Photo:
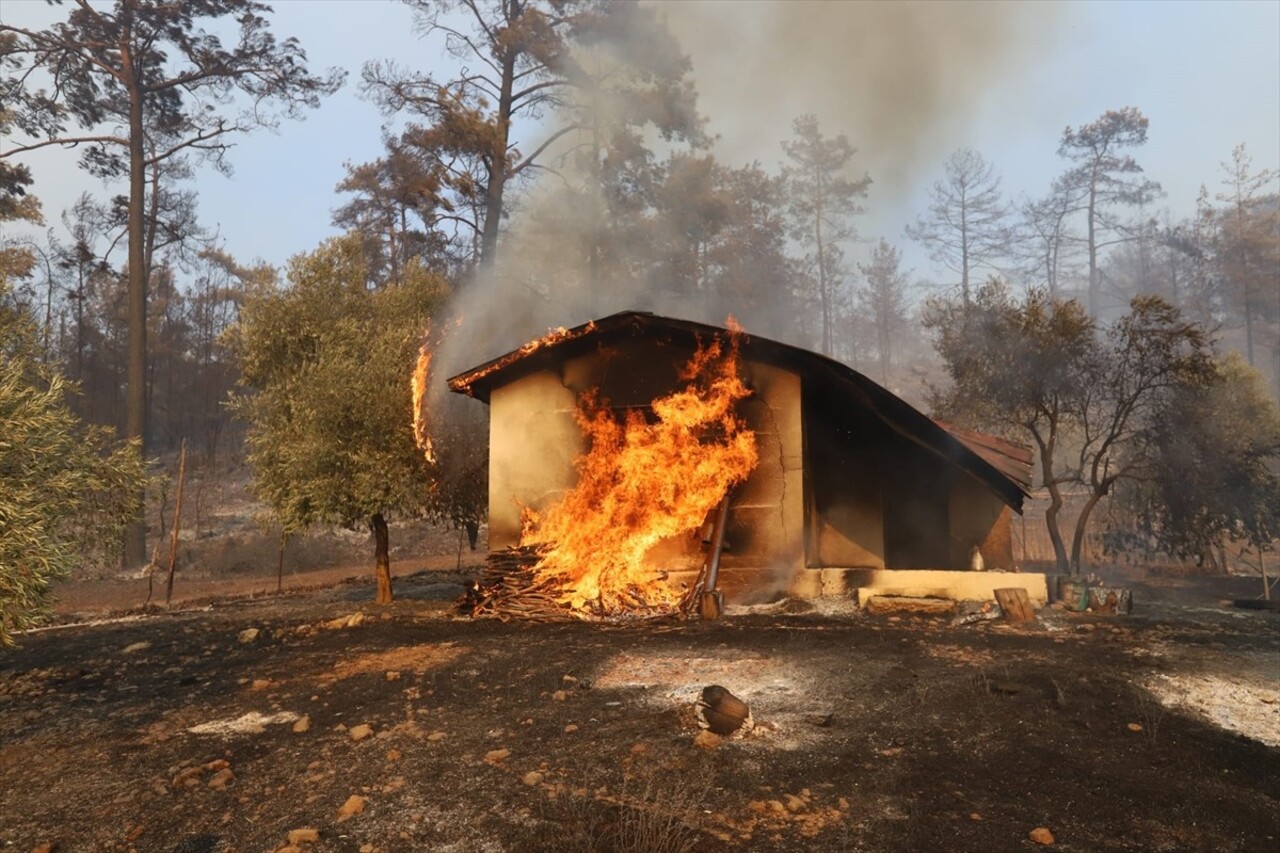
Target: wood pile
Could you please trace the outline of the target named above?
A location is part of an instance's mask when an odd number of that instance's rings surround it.
[[[479,618],[495,618],[505,622],[514,619],[542,622],[559,621],[570,619],[621,621],[690,615],[694,608],[697,597],[687,592],[677,605],[655,605],[647,602],[637,589],[627,607],[607,611],[594,602],[589,602],[584,609],[578,610],[561,601],[564,591],[563,586],[553,578],[540,578],[533,572],[542,554],[536,547],[513,547],[490,553],[484,574],[479,580],[469,582],[465,592],[458,602],[460,613]]]
[[[459,605],[461,612],[469,616],[496,618],[504,622],[514,619],[533,621],[555,621],[570,618],[572,614],[566,606],[559,603],[560,585],[552,579],[538,579],[532,570],[540,558],[538,550],[532,547],[511,547],[501,551],[489,553],[486,569],[480,580],[469,582]]]

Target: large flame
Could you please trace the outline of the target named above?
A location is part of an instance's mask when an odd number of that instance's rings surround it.
[[[620,420],[595,393],[586,394],[575,417],[589,440],[589,450],[578,460],[579,482],[561,501],[539,513],[526,509],[522,545],[538,547],[541,557],[534,570],[538,577],[555,581],[561,601],[575,610],[607,615],[649,607],[671,606],[681,597],[645,560],[646,553],[659,541],[700,529],[709,513],[755,467],[758,457],[755,436],[735,414],[735,404],[750,393],[738,374],[737,346],[716,340],[699,349],[680,375],[688,386],[651,404],[656,421],[650,424],[642,412],[632,411]]]

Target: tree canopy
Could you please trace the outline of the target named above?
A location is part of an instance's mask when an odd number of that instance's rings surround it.
[[[48,146],[81,146],[81,167],[104,179],[128,176],[129,365],[127,387],[127,434],[146,448],[148,417],[147,392],[147,301],[151,256],[159,220],[160,172],[183,167],[182,160],[191,154],[226,170],[225,155],[235,135],[279,120],[275,109],[294,117],[342,84],[343,72],[333,71],[324,79],[308,73],[305,53],[294,38],[278,42],[265,19],[270,7],[256,0],[118,0],[111,6],[73,0],[67,19],[41,31],[0,24],[0,37],[5,39],[0,90],[7,121],[29,138],[0,149],[0,161]],[[144,527],[139,519],[131,528],[124,555],[127,565],[140,564],[145,558]],[[235,45],[227,48],[212,27],[229,17],[239,28]]]
[[[974,270],[990,265],[1010,248],[1010,233],[1005,221],[1008,210],[1001,197],[1000,179],[994,168],[975,150],[963,148],[954,152],[944,165],[944,179],[934,182],[929,191],[929,209],[906,229],[907,236],[927,246],[933,259],[959,274],[962,299],[967,302],[971,292],[971,276]]]
[[[420,516],[428,511],[433,484],[429,467],[415,443],[410,383],[421,337],[447,292],[443,280],[416,263],[407,264],[397,284],[371,288],[366,257],[358,234],[329,240],[312,253],[295,257],[289,265],[287,287],[259,286],[248,293],[232,341],[240,362],[242,391],[233,404],[250,425],[246,439],[256,494],[275,511],[286,531],[318,524],[369,525],[375,536],[379,604],[391,600],[386,521],[393,516]]]
[[[933,407],[944,417],[1031,443],[1036,447],[1042,483],[1049,496],[1045,520],[1060,570],[1081,570],[1083,541],[1093,511],[1119,484],[1152,478],[1160,465],[1157,439],[1178,402],[1201,391],[1211,376],[1210,338],[1200,326],[1186,321],[1179,310],[1155,296],[1134,298],[1128,313],[1101,329],[1075,300],[1055,300],[1042,290],[1033,290],[1021,301],[995,279],[979,290],[972,306],[957,300],[933,300],[925,317],[951,382],[934,392]],[[1073,526],[1069,556],[1058,524],[1067,486],[1085,496]]]
[[[1202,387],[1178,387],[1165,416],[1156,424],[1153,437],[1155,463],[1150,476],[1126,491],[1127,502],[1136,509],[1142,532],[1170,554],[1212,561],[1214,549],[1227,539],[1245,542],[1257,548],[1267,548],[1280,533],[1280,412],[1268,394],[1259,373],[1233,352],[1214,363],[1213,372]]]
[[[106,560],[124,525],[138,509],[136,499],[146,476],[136,443],[118,442],[109,429],[84,425],[71,411],[66,400],[72,390],[55,368],[45,361],[38,345],[36,326],[12,300],[12,292],[0,282],[0,424],[4,424],[0,447],[0,634],[0,647],[12,644],[14,632],[33,625],[47,613],[51,582],[67,577],[86,560]]]

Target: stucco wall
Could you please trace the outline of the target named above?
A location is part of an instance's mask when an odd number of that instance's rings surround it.
[[[952,480],[950,498],[951,568],[969,568],[972,545],[978,545],[987,570],[1009,570],[1014,568],[1011,523],[1012,511],[973,476],[958,470]]]
[[[739,405],[740,413],[757,438],[759,463],[748,479],[733,491],[723,558],[721,587],[732,600],[787,587],[796,569],[802,565],[804,533],[803,438],[800,410],[800,380],[795,374],[767,364],[751,362],[744,365],[745,376],[754,394]]]
[[[806,396],[802,412],[805,441],[805,483],[807,538],[805,560],[807,566],[853,566],[882,568],[885,563],[883,491],[880,459],[883,427],[864,410],[853,408],[835,411],[826,405],[827,401]]]
[[[583,437],[573,418],[576,402],[572,392],[562,384],[559,376],[550,372],[538,372],[494,389],[490,399],[489,540],[491,551],[518,545],[521,530],[520,511],[522,506],[543,507],[552,502],[576,482],[573,460],[582,451]]]

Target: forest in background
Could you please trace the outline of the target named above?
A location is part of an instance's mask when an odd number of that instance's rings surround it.
[[[108,6],[69,2],[65,21],[40,32],[0,24],[0,209],[4,308],[30,325],[23,356],[50,367],[77,389],[65,402],[78,419],[136,439],[146,459],[170,458],[186,440],[194,467],[212,472],[250,460],[258,494],[286,527],[371,523],[390,515],[429,515],[460,525],[482,516],[483,448],[470,425],[439,424],[443,455],[429,467],[413,443],[407,376],[427,329],[446,366],[462,369],[558,327],[632,307],[721,324],[731,313],[750,331],[829,354],[936,414],[1037,446],[1051,423],[1056,451],[1038,447],[1045,501],[1126,503],[1095,536],[1117,548],[1221,562],[1225,540],[1270,549],[1277,531],[1275,399],[1280,395],[1280,199],[1276,170],[1258,165],[1244,143],[1224,153],[1220,173],[1205,175],[1193,217],[1170,216],[1158,180],[1141,166],[1149,125],[1139,106],[1120,106],[1061,135],[1060,172],[1042,187],[1004,187],[999,165],[964,147],[937,163],[927,206],[901,235],[860,231],[874,176],[860,166],[857,128],[835,129],[810,113],[776,129],[780,165],[724,162],[713,153],[688,56],[651,6],[592,0],[409,1],[426,48],[456,60],[457,75],[424,72],[370,57],[353,84],[385,114],[385,153],[375,161],[350,164],[334,195],[333,223],[347,235],[325,241],[280,269],[240,257],[199,220],[199,179],[230,164],[234,139],[301,116],[344,82],[341,72],[309,72],[303,46],[272,33],[268,6],[248,0],[203,0],[178,5],[123,0]],[[42,210],[23,155],[47,146],[78,147],[81,168],[117,189],[57,212]],[[924,281],[903,263],[904,249],[923,250],[946,276]],[[142,540],[135,522],[125,565],[141,565],[161,530]],[[365,443],[340,466],[317,463],[355,436]],[[1037,357],[1059,385],[1021,382]],[[1058,561],[1079,564],[1080,544],[1053,542]],[[328,383],[341,381],[344,400],[317,399]],[[1043,329],[1042,348],[1027,353],[1028,329]],[[1200,500],[1178,503],[1193,472]],[[379,475],[354,483],[352,473],[376,464]],[[279,420],[291,404],[315,418]],[[1170,535],[1175,524],[1196,527],[1190,540]],[[997,384],[991,366],[1015,367]],[[332,361],[303,350],[328,345]]]

